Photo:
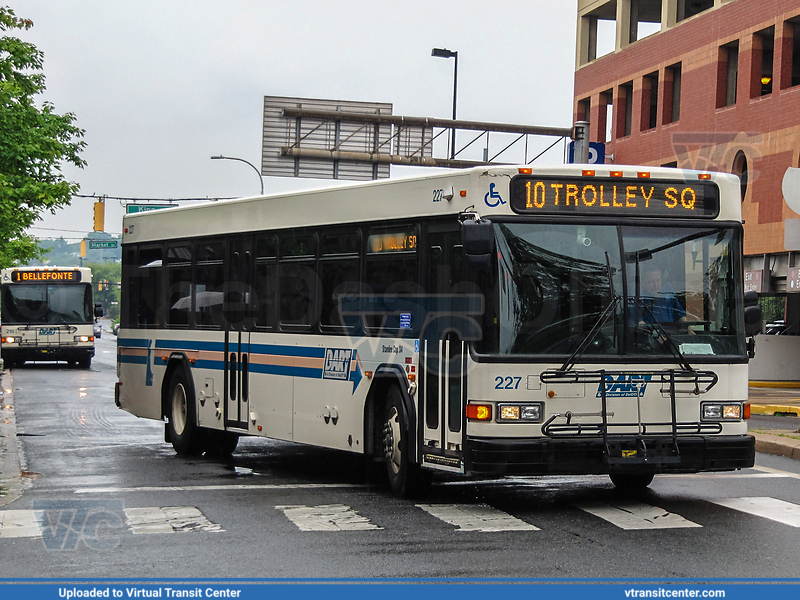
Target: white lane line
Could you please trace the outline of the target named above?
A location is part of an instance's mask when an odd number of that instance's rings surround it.
[[[457,531],[473,531],[488,532],[511,531],[536,531],[540,530],[533,525],[487,505],[432,504],[418,504],[417,507],[427,512],[433,516],[452,525],[458,527]]]
[[[746,513],[765,518],[794,527],[800,527],[800,505],[769,497],[742,497],[740,498],[725,498],[710,500],[712,503]]]
[[[753,466],[752,469],[776,476],[800,479],[800,473],[795,473],[773,468],[762,466]]]
[[[691,528],[703,526],[686,519],[679,515],[666,511],[660,507],[633,501],[622,501],[613,503],[595,502],[580,503],[575,505],[582,510],[601,518],[620,528],[628,530],[652,529]]]
[[[41,511],[27,510],[5,510],[0,512],[0,538],[37,537],[42,537],[40,522]]]
[[[363,488],[367,485],[354,484],[230,484],[217,484],[213,485],[183,486],[152,486],[130,487],[111,487],[81,488],[73,490],[75,494],[108,493],[147,492],[178,492],[232,490],[292,490],[342,488]]]
[[[185,506],[183,507],[152,507],[130,508],[124,510],[128,524],[133,534],[147,534],[202,531],[207,532],[224,532],[220,525],[210,522],[197,507]]]
[[[275,508],[284,512],[287,518],[295,524],[301,531],[349,531],[378,530],[382,528],[372,523],[349,507],[341,504],[315,506],[293,505],[276,506]]]

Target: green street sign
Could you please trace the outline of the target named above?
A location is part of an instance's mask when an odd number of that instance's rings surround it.
[[[177,206],[176,204],[166,205],[154,205],[146,204],[148,205],[136,204],[128,204],[126,207],[126,213],[128,214],[144,212],[168,208],[171,208]]]
[[[88,245],[89,249],[98,249],[117,248],[119,243],[115,240],[103,241],[95,241],[89,240]]]

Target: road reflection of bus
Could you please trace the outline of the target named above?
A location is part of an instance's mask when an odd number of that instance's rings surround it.
[[[2,270],[0,274],[0,297],[2,304],[2,338],[0,342],[0,351],[6,366],[14,367],[29,361],[65,361],[89,369],[94,353],[94,318],[102,315],[102,306],[93,304],[91,270],[87,268],[55,267],[20,267]]]

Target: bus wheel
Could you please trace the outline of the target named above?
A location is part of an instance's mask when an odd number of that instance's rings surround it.
[[[169,437],[175,451],[180,455],[192,455],[201,453],[200,431],[195,422],[194,408],[189,399],[185,377],[180,371],[176,371],[171,378],[168,390],[168,419]]]
[[[78,363],[81,369],[89,369],[91,365],[92,360],[91,356],[83,356],[78,359]]]
[[[388,476],[392,492],[399,497],[406,498],[417,496],[425,491],[429,482],[428,474],[423,472],[419,465],[414,463],[409,450],[409,425],[399,390],[392,386],[387,396],[386,406],[383,429],[383,441],[384,453]]]
[[[642,490],[648,487],[652,482],[654,478],[654,473],[617,473],[608,475],[616,488],[625,491],[633,491]]]

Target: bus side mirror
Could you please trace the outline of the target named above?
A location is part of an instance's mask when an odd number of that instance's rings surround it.
[[[462,224],[462,241],[466,259],[467,268],[471,270],[483,270],[488,269],[491,265],[491,260],[494,249],[494,231],[492,223],[488,219],[483,219],[479,221],[471,220],[465,220]]]
[[[94,316],[100,318],[98,317],[103,317],[104,313],[103,304],[101,303],[95,303],[94,308]]]
[[[758,294],[754,291],[746,291],[744,294],[744,309],[745,331],[746,336],[753,336],[761,331],[762,312],[758,302]]]

